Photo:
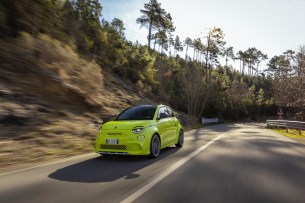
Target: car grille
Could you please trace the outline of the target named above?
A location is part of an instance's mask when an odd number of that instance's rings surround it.
[[[101,144],[100,147],[101,149],[116,150],[127,150],[127,146],[125,145],[115,145]]]

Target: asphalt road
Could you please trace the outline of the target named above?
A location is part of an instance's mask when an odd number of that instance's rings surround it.
[[[95,154],[90,154],[56,163],[52,163],[30,169],[0,175],[0,202],[9,203],[20,202],[24,203],[49,202],[108,202],[167,202],[210,202],[214,203],[221,202],[243,203],[248,202],[275,202],[300,203],[305,202],[305,147],[263,128],[265,126],[258,124],[233,124],[229,125],[219,125],[207,128],[196,130],[186,133],[186,139],[184,147],[180,149],[173,147],[162,150],[159,159],[149,159],[145,157],[115,156],[106,158]]]

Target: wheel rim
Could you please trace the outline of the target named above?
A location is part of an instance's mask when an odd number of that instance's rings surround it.
[[[184,135],[182,131],[179,136],[179,144],[182,145],[183,145],[184,141]]]
[[[160,144],[159,139],[156,135],[156,137],[154,137],[152,144],[152,151],[154,155],[154,156],[158,156],[158,155],[160,151]]]

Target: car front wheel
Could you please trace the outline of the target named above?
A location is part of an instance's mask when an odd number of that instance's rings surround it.
[[[151,158],[155,158],[158,157],[158,156],[160,152],[160,145],[161,147],[159,136],[155,134],[156,135],[153,135],[150,145],[150,156]]]

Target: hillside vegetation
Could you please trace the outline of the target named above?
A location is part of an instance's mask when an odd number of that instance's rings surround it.
[[[0,91],[0,120],[1,125],[0,138],[5,142],[13,140],[13,142],[0,144],[0,156],[1,168],[19,163],[33,162],[47,160],[51,157],[64,157],[92,150],[92,142],[98,130],[97,121],[110,119],[112,114],[116,114],[127,106],[145,103],[155,103],[137,93],[135,88],[131,87],[112,74],[102,70],[96,62],[87,60],[81,57],[70,47],[44,34],[40,34],[35,37],[27,33],[20,33],[17,39],[1,40],[0,55],[1,60]]]
[[[30,163],[56,157],[63,157],[92,150],[92,142],[98,130],[97,121],[110,119],[112,115],[131,105],[159,103],[168,104],[179,113],[184,125],[199,122],[201,117],[218,117],[224,121],[250,120],[263,120],[275,116],[279,106],[290,112],[290,116],[300,120],[304,119],[304,99],[302,78],[304,73],[304,49],[300,49],[297,53],[291,51],[271,59],[265,72],[259,69],[261,63],[269,57],[254,47],[234,53],[232,47],[226,45],[224,32],[219,28],[211,28],[202,38],[181,40],[175,32],[172,16],[164,10],[156,0],[151,0],[145,4],[137,21],[141,27],[148,28],[148,45],[128,41],[124,34],[125,27],[123,21],[116,18],[110,23],[102,19],[102,6],[98,0],[26,0],[2,0],[0,4],[0,77],[0,169],[18,163]],[[233,68],[229,63],[233,60],[240,60],[240,67]],[[285,89],[289,90],[286,97],[280,96]],[[225,61],[225,65],[220,64],[220,57]]]

